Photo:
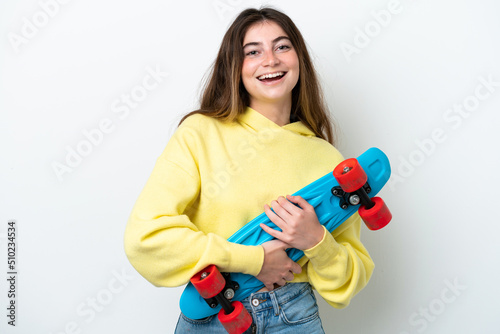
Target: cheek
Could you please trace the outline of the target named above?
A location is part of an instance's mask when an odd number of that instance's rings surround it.
[[[256,69],[254,65],[251,61],[245,60],[244,59],[242,66],[242,70],[241,74],[243,83],[245,87],[246,87],[251,84],[255,74]]]
[[[297,56],[296,55],[292,57],[290,57],[289,62],[289,68],[292,69],[293,69],[295,79],[298,80],[300,69],[299,71],[300,67],[299,61]]]
[[[293,68],[298,74],[299,68],[299,60],[297,55],[294,51],[293,53],[290,53],[288,61],[290,68]]]
[[[242,76],[246,77],[250,77],[253,76],[254,70],[252,62],[248,60],[244,60],[242,66]]]

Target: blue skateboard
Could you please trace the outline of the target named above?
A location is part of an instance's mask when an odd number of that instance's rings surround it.
[[[382,151],[376,148],[371,148],[356,159],[348,159],[339,164],[333,171],[315,181],[293,194],[301,196],[313,207],[320,222],[327,230],[331,232],[341,225],[345,220],[358,211],[370,230],[375,230],[384,227],[392,218],[391,214],[381,199],[373,196],[377,194],[390,178],[391,170],[388,158]],[[264,287],[263,283],[253,276],[240,273],[226,273],[220,274],[214,266],[209,266],[193,277],[185,289],[180,299],[180,307],[183,314],[192,319],[201,319],[219,312],[219,318],[229,333],[240,333],[250,326],[251,320],[247,315],[245,320],[230,313],[246,312],[239,302],[238,310],[233,311],[235,303]],[[263,223],[272,228],[279,229],[263,212],[231,236],[228,241],[244,245],[258,245],[273,239],[259,225]],[[297,261],[304,256],[303,251],[293,248],[287,250],[288,255],[293,261]],[[235,329],[234,324],[241,324],[240,329]]]

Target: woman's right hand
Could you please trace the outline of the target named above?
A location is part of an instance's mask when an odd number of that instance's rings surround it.
[[[299,273],[303,270],[298,264],[290,259],[286,253],[286,249],[291,248],[288,244],[276,239],[261,244],[264,249],[264,262],[260,273],[256,276],[266,287],[270,291],[274,289],[274,285],[275,283],[281,286],[285,285],[286,281],[293,281],[294,275]]]

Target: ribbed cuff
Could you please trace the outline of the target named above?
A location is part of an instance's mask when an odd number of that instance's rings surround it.
[[[305,256],[311,260],[315,262],[315,264],[330,263],[332,257],[334,257],[338,255],[340,251],[340,246],[335,240],[332,235],[328,232],[324,226],[325,233],[323,238],[318,244],[311,248],[304,251]]]
[[[239,272],[256,276],[260,273],[264,262],[264,250],[262,246],[247,246],[234,243],[231,243],[229,252],[230,256],[229,261],[229,266],[232,272]]]

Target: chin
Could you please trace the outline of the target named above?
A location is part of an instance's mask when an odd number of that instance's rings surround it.
[[[287,91],[278,92],[268,93],[262,93],[258,95],[264,100],[273,101],[277,101],[277,102],[289,97],[291,97],[291,90]]]

